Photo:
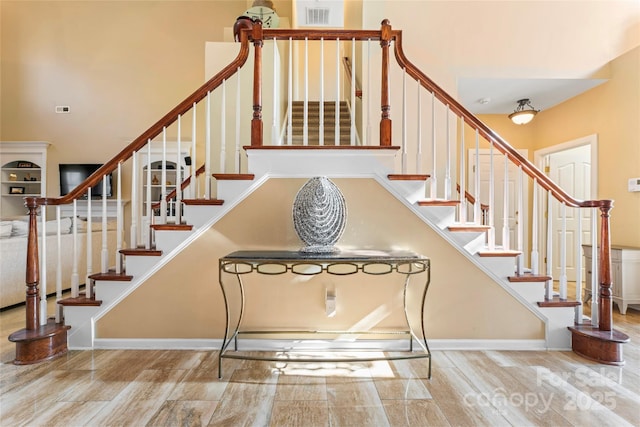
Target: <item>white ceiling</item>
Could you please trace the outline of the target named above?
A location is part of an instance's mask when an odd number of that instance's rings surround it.
[[[538,110],[545,110],[576,96],[606,81],[606,79],[521,79],[459,78],[458,83],[458,98],[465,108],[475,114],[509,114],[515,110],[518,99],[529,98],[532,106]],[[489,100],[483,104],[480,100]]]

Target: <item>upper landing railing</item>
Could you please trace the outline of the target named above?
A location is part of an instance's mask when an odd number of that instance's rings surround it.
[[[292,101],[303,102],[302,148],[400,149],[396,174],[429,175],[426,202],[457,204],[458,223],[488,225],[487,249],[518,252],[517,274],[523,274],[526,262],[534,275],[545,269],[548,278],[545,299],[554,300],[553,275],[559,282],[559,300],[566,300],[569,275],[577,284],[578,300],[582,292],[581,238],[567,242],[567,232],[553,233],[553,229],[566,231],[568,216],[590,219],[591,229],[576,235],[591,234],[591,245],[599,247],[599,265],[591,265],[597,280],[591,286],[594,299],[592,322],[604,331],[611,331],[611,277],[609,219],[612,200],[576,200],[509,144],[479,120],[406,58],[402,44],[402,31],[393,30],[388,20],[383,21],[380,30],[321,30],[263,29],[261,23],[239,18],[234,28],[241,49],[235,59],[138,137],[70,193],[62,197],[26,198],[30,219],[26,274],[27,330],[33,330],[46,321],[46,300],[41,282],[36,209],[54,207],[59,219],[61,206],[73,204],[74,212],[77,200],[91,196],[91,189],[113,172],[120,178],[124,167],[131,175],[131,216],[125,224],[122,212],[118,212],[118,242],[114,251],[103,242],[100,272],[107,272],[110,250],[115,254],[117,273],[123,269],[119,252],[125,244],[121,238],[126,227],[129,231],[128,248],[153,247],[152,224],[182,221],[180,207],[187,199],[212,200],[212,174],[243,171],[244,148],[293,145]],[[161,164],[156,192],[152,192],[152,169]],[[341,139],[340,122],[349,122],[348,144]],[[174,163],[175,182],[167,185],[167,163]],[[93,266],[86,267],[87,298],[93,296],[90,285]],[[310,118],[310,101],[319,102],[319,118]],[[75,272],[71,292],[77,297],[81,272]],[[270,116],[271,132],[264,132],[263,116]],[[243,68],[253,47],[252,69]],[[343,57],[349,57],[350,73],[344,73]],[[117,179],[117,200],[121,200],[121,179]],[[582,322],[581,307],[576,308],[576,322]],[[251,81],[249,100],[242,93]],[[332,144],[325,143],[324,134],[334,138]],[[267,42],[272,56],[263,56]],[[348,111],[341,113],[342,101],[346,101]],[[528,193],[532,193],[533,206],[528,206]],[[480,162],[487,150],[490,161]],[[356,79],[363,89],[357,93]],[[333,127],[325,126],[332,117]],[[597,229],[598,212],[602,221]],[[271,72],[267,85],[264,76]],[[333,111],[325,106],[334,103]],[[391,61],[391,48],[396,60]]]

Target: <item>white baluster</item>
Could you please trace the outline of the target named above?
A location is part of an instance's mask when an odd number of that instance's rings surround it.
[[[592,296],[591,301],[591,326],[599,327],[599,253],[597,241],[597,220],[598,208],[593,208],[591,212],[591,238],[592,258],[591,269],[592,273],[591,288],[591,292]]]
[[[351,105],[350,128],[350,143],[352,146],[356,145],[356,129],[355,125],[356,97],[356,89],[355,56],[355,47],[356,43],[355,38],[352,38],[352,42],[351,65]]]
[[[523,197],[524,189],[524,173],[521,164],[518,171],[518,180],[517,203],[516,221],[517,225],[517,249],[520,253],[517,257],[516,263],[517,275],[522,275],[524,271],[524,226],[523,219],[524,217],[523,213],[524,205]]]
[[[460,157],[459,161],[460,169],[459,174],[460,178],[459,189],[459,198],[460,202],[459,207],[459,221],[463,224],[467,222],[467,203],[465,195],[466,189],[466,181],[465,158],[465,124],[464,117],[461,117],[460,120],[461,125],[460,130],[461,135],[460,138]]]
[[[582,302],[583,300],[582,271],[583,267],[582,256],[582,208],[576,208],[577,214],[577,221],[578,221],[576,234],[575,255],[576,260],[575,265],[576,267],[575,272],[576,294],[576,301],[580,303],[579,305],[575,307],[575,317],[574,322],[577,324],[582,323],[583,315],[583,306]]]
[[[417,92],[416,90],[417,98],[417,118],[418,116],[417,125],[417,145],[416,168],[416,173],[420,174],[422,170],[422,123],[421,100],[421,88],[420,81],[416,79],[417,87]]]
[[[566,248],[566,205],[563,201],[560,206],[561,208],[561,226],[562,230],[560,238],[560,267],[559,290],[559,295],[560,299],[565,300],[567,299],[567,277]]]
[[[320,97],[319,104],[319,145],[324,145],[324,38],[321,38],[320,43],[320,70],[319,93]]]
[[[103,175],[102,184],[102,230],[101,237],[102,235],[101,250],[101,273],[106,273],[108,270],[108,257],[107,226],[107,177]]]
[[[490,141],[489,169],[489,216],[488,220],[489,224],[488,237],[488,250],[495,250],[495,189],[494,166],[494,140],[492,139]]]
[[[551,277],[553,273],[553,234],[552,230],[553,216],[553,208],[552,210],[553,199],[551,191],[548,191],[547,210],[547,236],[546,259],[546,274]],[[545,294],[545,299],[551,300],[553,297],[553,279],[546,281]]]
[[[309,88],[308,75],[309,77],[308,62],[308,38],[305,37],[304,50],[304,88],[303,111],[303,145],[308,145],[308,110]]]
[[[475,153],[474,184],[475,200],[474,207],[474,222],[478,225],[482,224],[482,219],[481,204],[480,197],[481,199],[480,182],[480,171],[479,144],[479,131],[480,130],[476,129],[475,136]]]
[[[509,159],[507,153],[504,156],[504,168],[503,191],[503,217],[502,238],[502,242],[503,250],[510,250],[510,240],[509,217]]]
[[[190,187],[190,197],[196,199],[199,197],[198,184],[197,185],[198,180],[196,176],[197,172],[197,141],[196,137],[197,133],[197,104],[194,102],[192,109],[192,141],[190,157],[191,157],[191,169],[190,176],[191,174]],[[240,103],[238,98],[237,106],[236,139],[236,146],[239,146],[240,131],[239,120],[239,109]],[[238,93],[239,91],[240,83],[239,68],[238,71]]]
[[[287,145],[292,145],[292,111],[293,89],[293,62],[292,58],[294,47],[291,36],[289,40],[288,72],[288,94],[287,98],[288,106],[287,129]]]
[[[205,187],[204,191],[205,193],[204,198],[208,200],[211,198],[211,152],[211,92],[209,91],[206,98],[206,111],[205,134],[205,174],[204,183]]]
[[[437,139],[436,118],[436,103],[435,92],[431,92],[431,162],[431,171],[429,180],[430,182],[430,199],[437,199],[437,187],[438,183],[437,170],[436,143]],[[447,129],[447,139],[449,136],[449,132]],[[448,127],[448,120],[447,125]]]
[[[40,296],[40,318],[39,320],[41,325],[46,325],[47,321],[47,268],[46,270],[47,262],[47,250],[46,227],[46,207],[44,204],[41,208],[41,244],[42,242],[40,253]]]
[[[532,211],[533,215],[532,228],[531,262],[531,271],[533,275],[538,275],[540,270],[539,269],[539,261],[538,238],[539,231],[538,229],[538,225],[541,220],[539,215],[538,200],[538,195],[540,190],[537,187],[537,180],[538,179],[534,178],[532,187],[533,195]]]
[[[236,99],[235,103],[236,107],[235,116],[235,144],[234,165],[234,169],[235,173],[240,173],[241,169],[241,89],[240,68],[238,68],[237,71]],[[195,177],[195,172],[191,175]],[[192,165],[196,165],[193,162]],[[195,148],[192,149],[195,151]]]
[[[220,173],[226,173],[226,80],[223,79],[221,87],[221,112],[220,135]]]
[[[146,233],[145,244],[145,249],[150,249],[152,245],[152,233],[151,226],[154,222],[154,215],[153,210],[152,189],[151,166],[151,139],[148,139],[147,146],[147,158],[146,197],[146,207],[147,223],[144,232]]]
[[[138,219],[140,215],[139,209],[138,182],[138,152],[134,151],[132,155],[131,184],[131,213],[130,236],[130,248],[136,248],[138,243]],[[120,198],[121,190],[120,170],[121,168],[119,164],[118,181],[118,193]],[[119,261],[116,266],[117,272],[122,265],[121,258],[117,252],[116,257]],[[118,206],[120,206],[120,201],[118,201]]]
[[[78,244],[77,237],[78,239],[77,228],[78,221],[77,210],[77,200],[73,199],[73,212],[72,233],[73,237],[72,254],[72,264],[71,287],[71,297],[76,299],[79,295],[79,284],[78,261]]]
[[[334,127],[335,131],[334,140],[334,145],[340,145],[340,42],[339,37],[336,41],[336,64],[335,81],[336,85],[335,104],[335,122]]]
[[[177,148],[176,159],[175,182],[175,187],[176,193],[174,205],[175,224],[182,224],[182,211],[181,207],[182,203],[182,163],[181,132],[181,115],[178,115],[177,124]]]
[[[163,127],[162,134],[162,151],[161,174],[160,209],[161,223],[166,225],[167,221],[167,188],[166,184],[167,180],[166,168],[167,162],[167,148],[166,131],[166,127]]]
[[[92,262],[93,258],[92,231],[92,190],[90,186],[87,191],[87,221],[86,236],[86,264],[85,287],[85,292],[86,298],[93,298],[93,288],[91,284],[91,279],[89,278],[93,273],[93,267]]]
[[[56,272],[56,301],[60,301],[62,298],[62,259],[61,226],[61,206],[57,204],[56,209],[56,214],[57,228],[56,235],[57,249]],[[56,303],[55,315],[55,319],[56,323],[61,323],[62,319],[62,306]]]
[[[367,123],[366,130],[366,145],[371,145],[372,126],[371,115],[371,57],[371,39],[367,39],[367,92],[363,96],[367,101]]]
[[[446,163],[445,167],[444,190],[444,200],[451,200],[451,191],[452,187],[451,174],[451,166],[452,162],[451,153],[452,146],[451,142],[450,121],[450,107],[448,104],[446,107]]]
[[[272,145],[281,145],[281,141],[279,140],[278,129],[278,121],[277,123],[278,115],[277,113],[278,109],[278,95],[280,91],[280,79],[278,78],[277,71],[278,58],[277,53],[277,42],[275,36],[273,39],[273,78],[274,82],[273,87],[273,99],[272,122]]]
[[[122,196],[122,188],[121,184],[122,180],[122,163],[118,163],[117,172],[117,186],[116,201],[117,205],[116,222],[116,227],[117,231],[116,238],[116,251],[115,255],[116,265],[115,264],[116,273],[119,274],[122,272],[122,258],[120,251],[123,246],[123,231],[124,233],[123,225]]]
[[[406,118],[407,114],[406,105],[406,68],[403,68],[402,87],[402,138],[401,145],[402,143],[402,148],[401,169],[403,174],[407,174],[407,158],[408,154],[407,149],[407,138],[406,134],[407,129]]]

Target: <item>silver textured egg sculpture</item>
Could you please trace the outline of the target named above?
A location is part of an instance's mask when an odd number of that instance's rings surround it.
[[[346,223],[346,204],[342,193],[332,181],[325,177],[314,177],[305,183],[296,195],[293,206],[293,219],[295,231],[306,246],[300,249],[301,252],[316,253],[330,253],[339,251],[335,246],[344,231]]]

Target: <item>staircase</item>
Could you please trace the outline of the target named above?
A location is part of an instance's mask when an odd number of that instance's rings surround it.
[[[262,29],[261,24],[242,19],[236,28],[241,42],[237,58],[147,130],[68,195],[58,198],[25,198],[30,217],[27,275],[27,327],[9,337],[16,342],[16,364],[35,363],[62,354],[68,348],[83,349],[109,345],[95,335],[95,323],[113,310],[220,221],[228,217],[232,210],[272,178],[307,178],[318,176],[374,180],[472,265],[475,273],[466,280],[473,282],[476,275],[488,276],[500,289],[544,324],[544,339],[523,345],[527,348],[568,349],[573,341],[574,352],[608,364],[622,364],[622,344],[629,339],[611,328],[611,284],[608,223],[611,200],[576,201],[409,62],[402,51],[402,34],[384,21],[380,31],[351,31],[348,37],[365,42],[380,41],[382,59],[379,131],[368,124],[371,118],[364,109],[361,125],[367,137],[362,141],[379,140],[379,145],[355,144],[349,129],[354,128],[355,86],[351,89],[351,103],[340,100],[338,145],[335,136],[335,102],[294,102],[291,109],[291,137],[287,145],[263,146],[262,105],[272,105],[263,101],[260,74],[262,40],[267,37],[289,39],[293,33]],[[179,148],[184,134],[191,134],[192,150],[190,170],[182,184],[171,193],[162,185],[160,202],[139,193],[139,176],[132,174],[132,204],[130,249],[119,247],[116,267],[89,276],[86,293],[67,299],[58,298],[64,312],[57,311],[55,321],[47,321],[40,311],[36,213],[39,208],[73,203],[111,172],[117,172],[119,183],[123,162],[132,161],[131,171],[141,170],[137,156],[159,146],[166,152],[167,139],[176,140]],[[561,272],[558,296],[554,292],[550,261],[542,274],[538,255],[558,256],[552,248],[566,246],[562,237],[554,247],[554,237],[547,231],[546,249],[532,242],[530,270],[524,268],[523,226],[521,220],[513,231],[505,215],[503,224],[494,223],[495,212],[501,210],[492,196],[497,190],[491,181],[489,195],[468,193],[472,186],[480,191],[480,172],[467,176],[467,151],[473,151],[477,159],[481,140],[519,168],[519,206],[523,206],[522,187],[533,187],[532,236],[542,235],[542,229],[551,230],[551,215],[540,217],[538,206],[545,204],[547,214],[556,203],[562,212],[568,209],[585,210],[592,214],[592,237],[597,233],[595,215],[600,211],[601,268],[599,282],[598,316],[585,325],[579,302],[566,297],[566,276]],[[405,79],[414,78],[423,94],[413,99],[403,90],[402,117],[392,129],[389,62],[389,52],[392,40],[403,80],[393,86],[406,88]],[[252,41],[256,68],[251,102],[238,97],[226,105],[225,83],[245,64]],[[227,135],[227,119],[211,123],[211,92],[222,90],[220,111],[236,111],[236,136]],[[162,205],[173,198],[183,205],[183,212],[178,208],[175,222],[140,211],[140,207],[160,203],[159,213],[167,212]],[[343,32],[300,30],[296,40],[345,40]],[[417,102],[416,133],[411,135],[407,123],[413,109],[406,102]],[[241,126],[240,105],[249,104],[252,111],[250,126]],[[146,214],[150,240],[136,240]],[[430,99],[429,121],[421,114],[423,98]],[[204,162],[195,141],[204,134]],[[220,134],[220,145],[214,148],[213,129]],[[181,192],[188,187],[193,198],[184,199]],[[252,143],[241,150],[243,135]],[[508,188],[504,187],[504,206],[508,206]],[[490,318],[476,320],[490,328]],[[518,236],[514,245],[509,241],[510,232]],[[117,231],[123,232],[121,212]],[[502,230],[502,240],[496,240],[497,230]],[[206,112],[206,121],[198,118],[200,112]],[[426,121],[430,132],[421,130]],[[500,307],[487,307],[488,314]],[[491,177],[496,176],[491,162]],[[242,134],[245,127],[251,135]]]
[[[351,141],[350,131],[351,125],[350,115],[346,101],[342,101],[338,104],[339,112],[339,132],[338,143],[336,143],[336,102],[323,102],[322,121],[321,119],[320,102],[316,101],[307,101],[307,115],[305,116],[305,101],[293,101],[291,114],[292,116],[292,145],[299,145],[350,145]],[[307,144],[305,144],[304,139],[305,117],[307,118]],[[323,135],[322,141],[320,141],[320,134],[321,130]],[[320,126],[321,122],[325,125]]]

